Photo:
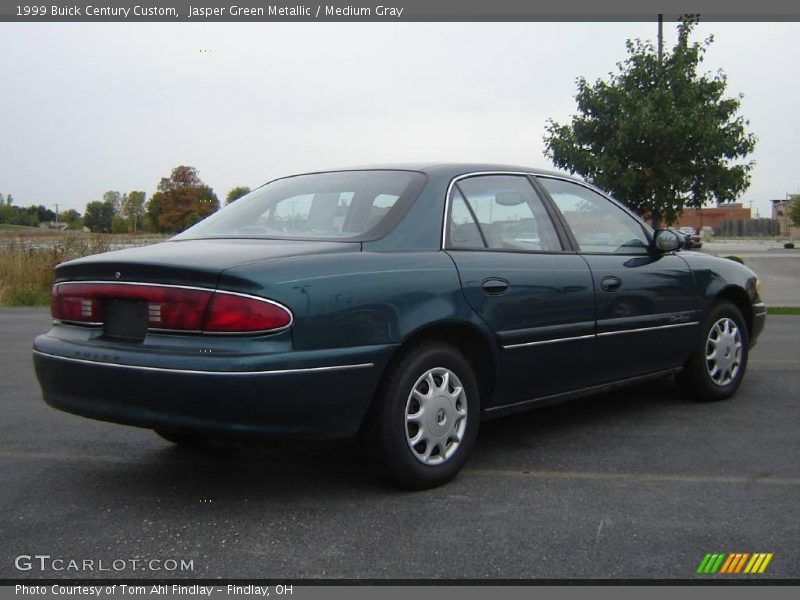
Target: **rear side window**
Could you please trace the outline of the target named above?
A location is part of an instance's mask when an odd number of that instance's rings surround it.
[[[281,239],[306,239],[362,241],[377,238],[389,231],[401,218],[424,184],[425,176],[418,172],[377,170],[321,173],[284,178],[265,185],[211,216],[179,235],[175,239],[258,237]]]
[[[449,219],[449,247],[464,249],[484,249],[527,251],[558,251],[562,249],[551,220],[540,199],[525,176],[488,175],[466,178],[455,183],[451,198],[451,209]]]

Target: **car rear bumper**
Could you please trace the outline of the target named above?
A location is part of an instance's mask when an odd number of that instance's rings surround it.
[[[45,335],[36,338],[34,346],[34,366],[46,403],[63,411],[95,419],[148,428],[178,431],[197,431],[214,435],[256,436],[283,439],[327,439],[351,436],[356,433],[370,404],[381,374],[394,346],[376,346],[330,350],[327,356],[319,352],[296,352],[248,358],[215,359],[211,368],[203,357],[195,357],[195,365],[183,364],[178,368],[168,367],[169,356],[150,356],[150,364],[134,364],[141,356],[127,356],[123,353],[90,355],[80,346]]]

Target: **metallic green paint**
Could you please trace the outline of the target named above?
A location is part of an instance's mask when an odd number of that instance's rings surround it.
[[[749,304],[751,344],[762,328],[765,310],[756,291],[756,276],[750,269],[734,262],[689,252],[637,256],[584,255],[568,247],[561,253],[442,250],[442,228],[448,188],[454,177],[473,172],[533,172],[513,165],[465,165],[393,166],[426,173],[428,181],[402,220],[381,239],[364,243],[223,239],[174,241],[74,260],[56,267],[56,280],[134,281],[215,288],[270,298],[290,308],[295,319],[290,329],[271,335],[225,337],[150,332],[141,344],[105,339],[101,329],[57,324],[34,341],[34,362],[45,400],[57,408],[95,418],[146,427],[282,437],[319,438],[349,436],[358,430],[375,394],[385,368],[407,340],[443,326],[481,336],[489,350],[489,364],[475,366],[492,375],[491,396],[481,399],[484,412],[537,404],[535,400],[580,395],[580,391],[666,372],[682,363],[690,352],[699,328],[687,324],[700,322],[718,296],[733,295]],[[488,279],[502,279],[510,285],[507,293],[489,295],[480,287]],[[612,293],[598,286],[607,275],[622,279],[622,288]]]

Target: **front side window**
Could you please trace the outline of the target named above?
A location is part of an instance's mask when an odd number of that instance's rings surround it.
[[[405,171],[346,171],[303,175],[276,180],[238,200],[179,235],[174,239],[222,238],[329,239],[360,241],[379,238],[399,221],[424,184],[425,176],[420,173]]]
[[[567,222],[582,252],[599,253],[643,254],[648,253],[649,241],[643,228],[634,218],[603,196],[583,186],[567,181],[540,177],[539,181],[550,195]]]
[[[488,175],[465,178],[457,182],[452,193],[449,227],[449,244],[450,248],[544,251],[558,251],[562,249],[551,220],[538,196],[525,176]]]

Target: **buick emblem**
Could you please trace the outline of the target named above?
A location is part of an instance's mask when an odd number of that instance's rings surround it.
[[[121,277],[121,273],[120,271],[116,271],[114,275],[116,279],[120,279]]]

